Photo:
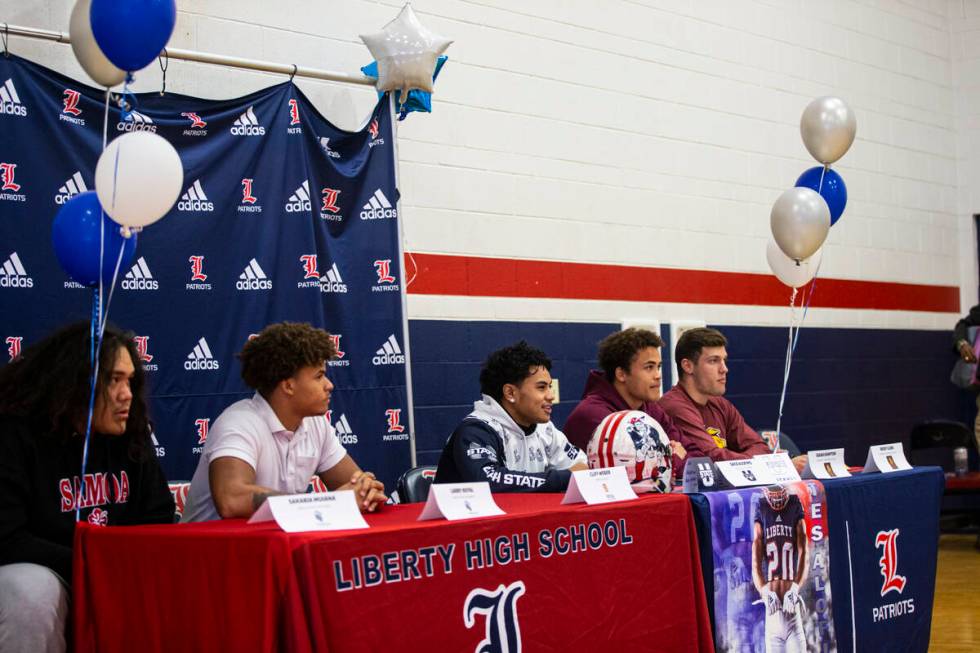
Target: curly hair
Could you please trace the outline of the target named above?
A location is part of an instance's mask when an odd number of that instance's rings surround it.
[[[242,366],[241,375],[246,384],[267,397],[282,380],[292,377],[303,367],[320,365],[336,357],[336,348],[330,334],[307,323],[282,322],[268,326],[257,336],[249,340],[238,355]]]
[[[696,364],[704,347],[723,347],[727,345],[727,340],[721,332],[715,329],[702,327],[690,329],[684,332],[678,340],[675,349],[675,359],[679,377],[684,376],[682,360],[687,359]]]
[[[90,356],[91,343],[89,322],[78,322],[64,327],[26,349],[15,359],[0,370],[0,414],[25,418],[37,431],[69,436],[83,424],[88,413],[91,371]],[[135,461],[145,460],[150,454],[150,429],[147,406],[144,397],[145,377],[133,336],[112,325],[106,325],[99,356],[99,372],[97,390],[105,402],[119,348],[125,349],[133,362],[134,374],[130,382],[132,397],[125,433],[121,437],[129,439],[129,456]]]
[[[663,344],[661,337],[657,334],[649,330],[637,328],[629,328],[624,330],[610,334],[599,343],[598,354],[598,362],[608,381],[613,382],[615,378],[615,372],[617,368],[622,368],[628,373],[633,360],[640,351],[649,347],[660,348]]]
[[[482,393],[493,397],[496,401],[501,402],[503,395],[503,385],[508,384],[518,385],[532,374],[532,370],[541,367],[550,370],[552,365],[551,361],[544,352],[531,346],[526,341],[522,340],[517,343],[491,353],[484,363],[479,378]]]

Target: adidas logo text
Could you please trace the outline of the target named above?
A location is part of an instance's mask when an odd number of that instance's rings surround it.
[[[381,190],[377,189],[370,199],[363,207],[359,217],[363,220],[388,219],[397,218],[397,213]]]
[[[61,205],[65,203],[75,195],[84,192],[88,190],[80,171],[76,171],[69,180],[59,188],[55,198],[55,203]]]
[[[155,435],[155,433],[151,431],[150,438],[151,436],[151,442],[154,449],[156,457],[160,458],[165,457],[166,454],[165,447],[161,446],[158,440]]]
[[[320,278],[319,283],[321,292],[326,293],[336,293],[341,294],[349,292],[347,286],[343,281],[336,263],[334,263],[328,271]]]
[[[384,365],[405,364],[405,357],[400,348],[394,335],[392,333],[372,359],[374,365]]]
[[[259,265],[256,259],[253,257],[240,275],[235,287],[239,290],[270,290],[272,287],[272,283]]]
[[[309,193],[309,182],[307,179],[290,197],[285,205],[285,211],[289,213],[300,212],[311,212],[311,203]]]
[[[260,136],[265,135],[265,128],[261,126],[254,112],[254,109],[251,105],[233,124],[230,130],[232,135],[241,136]]]
[[[153,124],[153,120],[144,114],[132,110],[127,116],[125,120],[121,120],[117,125],[117,130],[123,132],[147,131],[155,133],[157,130],[157,126]]]
[[[340,158],[340,154],[334,150],[329,146],[329,137],[320,137],[319,141],[322,148],[324,152],[328,157],[333,158]]]
[[[204,192],[199,179],[194,182],[181,197],[177,205],[178,210],[185,211],[210,212],[214,211],[214,204],[210,202]]]
[[[344,413],[342,415],[334,426],[335,432],[342,445],[346,445],[357,444],[358,440],[357,435],[353,433]]]
[[[187,359],[184,363],[185,370],[193,371],[202,370],[217,370],[221,367],[215,359],[204,337],[201,337],[193,350],[188,354]]]
[[[126,290],[159,290],[159,283],[154,279],[146,263],[144,257],[139,257],[136,262],[126,274],[121,283],[121,287]]]
[[[12,252],[6,261],[0,267],[0,288],[33,288],[33,279],[29,276],[20,259],[17,252]]]
[[[27,117],[27,109],[21,102],[13,83],[12,79],[8,79],[0,88],[0,115],[14,115],[22,117]]]

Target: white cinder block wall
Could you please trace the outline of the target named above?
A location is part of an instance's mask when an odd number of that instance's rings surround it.
[[[799,138],[798,119],[809,99],[829,93],[845,97],[858,115],[858,139],[836,168],[848,183],[849,205],[827,242],[822,277],[959,287],[964,312],[977,298],[977,255],[972,213],[980,213],[980,1],[976,0],[658,0],[614,1],[417,0],[412,4],[426,26],[456,40],[437,86],[433,115],[413,115],[399,127],[401,190],[407,249],[415,252],[767,273],[764,253],[772,201],[813,163]],[[377,30],[398,12],[400,2],[178,0],[178,23],[170,46],[354,73],[371,58],[357,34]],[[613,321],[647,314],[662,320],[697,317],[724,324],[784,324],[786,309],[672,304],[638,306],[623,302],[470,298],[413,295],[408,306],[412,318],[519,318],[533,312],[536,319]],[[172,60],[169,67],[167,90],[209,97],[232,97],[281,81],[284,77]],[[950,313],[825,309],[812,311],[812,325],[950,329],[955,316]],[[372,89],[298,79],[297,83],[337,125],[355,128],[375,100]],[[0,22],[67,31],[71,1],[0,0]],[[86,80],[68,46],[11,37],[11,50],[69,75]],[[161,74],[155,63],[137,76],[137,90],[158,89]]]

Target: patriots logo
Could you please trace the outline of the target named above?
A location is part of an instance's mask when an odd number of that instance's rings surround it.
[[[522,646],[521,632],[518,617],[517,601],[525,594],[526,588],[524,582],[519,580],[506,586],[502,584],[492,591],[481,588],[474,588],[467,596],[463,607],[464,625],[469,629],[478,627],[478,616],[484,617],[484,639],[476,645],[475,651],[490,653],[520,653]]]
[[[875,548],[882,548],[882,555],[879,561],[880,572],[883,578],[883,582],[880,594],[883,597],[891,591],[895,591],[901,595],[907,582],[906,577],[898,574],[898,560],[897,541],[900,530],[896,528],[888,531],[879,531],[875,538]]]

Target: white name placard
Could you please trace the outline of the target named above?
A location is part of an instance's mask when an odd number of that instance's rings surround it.
[[[567,490],[561,504],[568,504],[584,502],[588,504],[599,504],[617,501],[636,499],[637,496],[630,484],[625,467],[617,466],[606,468],[573,471]]]
[[[762,454],[754,456],[754,460],[759,464],[771,475],[774,482],[779,483],[796,482],[801,480],[800,474],[797,471],[795,466],[789,456],[786,452],[770,454]]]
[[[804,478],[828,479],[852,476],[851,475],[844,460],[844,448],[816,450],[808,452],[808,461],[803,473]]]
[[[773,477],[769,470],[754,457],[748,459],[716,461],[716,466],[726,480],[735,487],[745,487],[759,485],[767,485],[775,482]]]
[[[431,484],[426,504],[417,520],[428,520],[442,518],[449,520],[456,520],[499,515],[505,514],[494,501],[487,482],[475,482],[471,483],[455,483]]]
[[[269,497],[247,522],[254,523],[275,520],[282,530],[288,532],[301,532],[323,530],[363,529],[368,527],[358,508],[354,491],[339,491],[327,493],[283,495]]]
[[[877,445],[870,447],[864,468],[863,473],[872,473],[876,472],[889,473],[897,471],[912,469],[905,457],[904,451],[901,443],[891,443],[889,444]]]

